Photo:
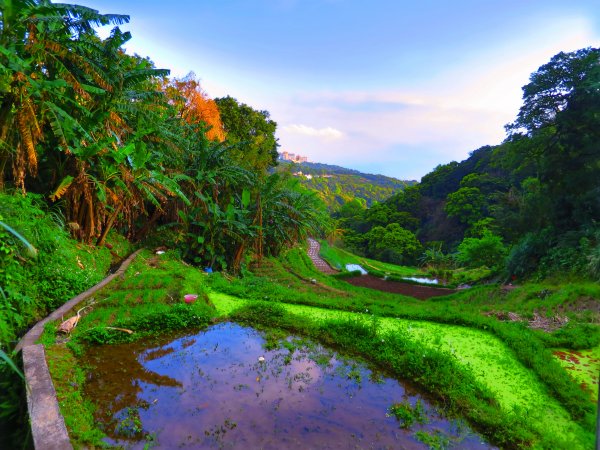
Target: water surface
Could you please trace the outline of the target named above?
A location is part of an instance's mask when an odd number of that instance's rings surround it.
[[[417,437],[417,432],[427,432],[431,438],[458,448],[490,448],[461,421],[445,419],[435,407],[410,386],[372,372],[362,364],[345,358],[316,344],[290,337],[277,349],[265,351],[265,339],[258,331],[231,323],[223,323],[183,337],[165,337],[131,344],[93,347],[86,354],[85,363],[92,367],[86,387],[86,394],[97,406],[95,417],[108,436],[107,443],[128,448],[200,448],[291,449],[404,448],[408,449],[427,448]],[[414,406],[418,400],[424,407],[428,422],[403,429],[396,418],[388,415],[389,406],[398,402],[408,402]]]

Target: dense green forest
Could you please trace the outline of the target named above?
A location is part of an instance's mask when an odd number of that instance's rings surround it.
[[[405,189],[385,201],[366,208],[358,202],[346,203],[338,213],[338,223],[344,234],[343,240],[348,247],[365,255],[390,261],[411,263],[420,262],[440,265],[493,266],[506,278],[515,277],[562,275],[600,279],[600,114],[600,51],[593,47],[570,53],[559,53],[530,76],[530,83],[523,87],[523,104],[515,120],[506,126],[507,138],[502,144],[475,149],[465,161],[440,165],[423,177],[420,183]]]
[[[275,170],[279,172],[287,172],[297,176],[301,184],[309,189],[317,192],[319,196],[327,206],[330,212],[335,212],[346,203],[356,199],[366,207],[370,207],[376,202],[383,202],[396,193],[417,182],[400,180],[391,177],[362,173],[356,170],[344,168],[339,166],[311,162],[297,163],[291,163],[284,161],[278,161],[278,165]]]

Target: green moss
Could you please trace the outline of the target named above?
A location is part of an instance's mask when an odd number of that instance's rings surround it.
[[[60,410],[65,420],[71,442],[75,448],[87,448],[91,445],[103,446],[102,439],[106,436],[95,427],[93,414],[94,405],[82,396],[85,379],[85,373],[72,353],[63,345],[56,345],[46,348],[47,361],[56,391]]]

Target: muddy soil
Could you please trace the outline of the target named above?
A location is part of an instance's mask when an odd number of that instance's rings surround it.
[[[393,281],[384,280],[371,275],[363,275],[345,279],[349,283],[355,286],[364,287],[381,291],[400,294],[413,297],[418,299],[425,300],[432,297],[448,295],[457,291],[455,289],[451,289],[435,287],[431,287]]]

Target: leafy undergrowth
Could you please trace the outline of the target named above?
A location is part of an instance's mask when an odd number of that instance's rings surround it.
[[[455,286],[464,285],[470,285],[480,283],[492,275],[493,271],[486,267],[480,267],[471,269],[465,268],[459,268],[447,271],[442,275],[448,280],[448,284]],[[429,271],[431,276],[436,276],[436,271]]]
[[[33,195],[25,197],[0,193],[0,219],[9,225],[37,249],[37,258],[27,255],[21,242],[15,237],[4,231],[0,231],[0,349],[12,349],[17,337],[28,327],[71,298],[86,290],[104,278],[112,262],[119,257],[127,257],[131,246],[122,238],[116,235],[110,235],[108,240],[113,246],[112,255],[110,249],[88,246],[71,239],[65,229],[64,219],[58,211],[45,211],[40,198]]]
[[[10,355],[19,338],[30,327],[57,307],[102,280],[111,266],[130,253],[131,245],[123,238],[115,234],[109,234],[107,241],[112,245],[112,250],[85,245],[73,240],[66,231],[65,220],[58,208],[49,209],[41,196],[30,194],[26,197],[0,192],[0,220],[16,232],[36,249],[29,251],[22,241],[4,228],[0,228],[0,350]],[[26,410],[25,395],[15,395],[21,390],[13,380],[13,371],[4,359],[0,359],[0,384],[11,389],[0,389],[0,448],[16,448],[27,439],[28,425],[21,418],[20,411]]]

